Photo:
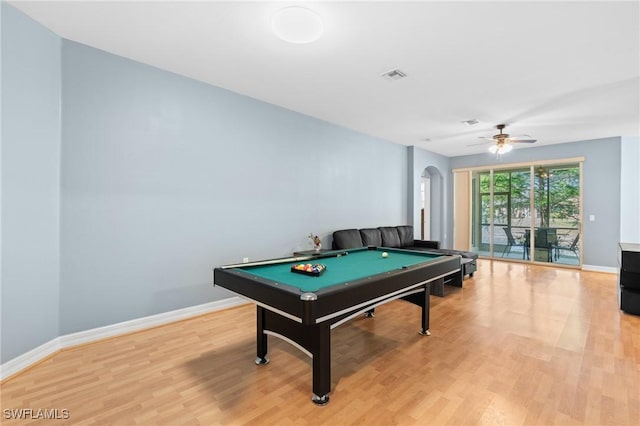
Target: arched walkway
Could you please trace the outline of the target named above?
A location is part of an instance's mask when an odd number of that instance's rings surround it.
[[[439,169],[433,166],[428,166],[423,171],[421,176],[422,200],[421,208],[424,208],[424,215],[425,219],[421,227],[425,225],[424,234],[426,239],[433,240],[444,241],[443,217],[444,189],[444,183],[442,174]]]

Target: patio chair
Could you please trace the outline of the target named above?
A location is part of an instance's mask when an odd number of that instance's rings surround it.
[[[510,227],[502,227],[505,233],[507,238],[507,244],[503,250],[502,257],[508,256],[510,252],[512,247],[523,247],[523,259],[525,259],[525,255],[528,251],[528,246],[523,243],[517,242],[513,236],[512,232]]]
[[[578,246],[580,234],[578,233],[575,237],[571,244],[567,246],[557,245],[555,246],[556,252],[556,259],[558,259],[560,255],[560,250],[570,251],[571,252],[578,258],[579,258],[578,249],[579,251],[579,246]]]
[[[553,262],[554,258],[553,254],[554,254],[557,247],[556,243],[557,241],[557,233],[555,229],[549,228],[538,228],[535,232],[535,242],[534,246],[536,251],[535,260],[545,262]]]

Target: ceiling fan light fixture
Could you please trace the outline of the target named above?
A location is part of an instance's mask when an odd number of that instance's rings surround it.
[[[324,27],[323,22],[320,16],[311,10],[303,7],[292,6],[281,9],[274,14],[272,18],[272,30],[279,38],[290,43],[299,44],[304,44],[311,43],[319,39],[322,35],[324,31]]]
[[[501,155],[510,152],[513,148],[514,147],[510,144],[506,143],[497,143],[499,144],[492,145],[489,147],[489,151],[493,154]]]

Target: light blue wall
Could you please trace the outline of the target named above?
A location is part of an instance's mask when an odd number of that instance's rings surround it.
[[[420,215],[421,205],[420,182],[425,170],[430,166],[438,170],[442,177],[442,192],[438,200],[432,200],[432,204],[437,201],[441,205],[440,232],[436,235],[431,235],[430,239],[440,241],[443,248],[451,248],[452,234],[452,213],[450,209],[452,205],[452,176],[451,171],[450,158],[424,150],[414,146],[408,147],[410,167],[411,172],[409,177],[409,223],[413,223],[414,229],[415,237],[419,239],[420,225]]]
[[[1,362],[5,362],[59,336],[59,217],[60,175],[60,38],[1,1],[2,63],[2,114],[1,192],[2,196],[1,233],[2,250],[1,259],[1,330],[2,340]]]
[[[277,107],[60,39],[2,2],[2,241],[2,363],[61,335],[227,297],[231,294],[211,287],[211,267],[249,257],[253,259],[289,255],[292,251],[311,247],[305,235],[318,232],[326,246],[331,243],[330,233],[336,229],[406,223],[407,209],[407,161],[405,148]]]
[[[621,185],[620,226],[620,240],[623,242],[636,243],[640,243],[640,137],[621,137],[621,158],[620,179]]]
[[[407,216],[407,148],[382,141],[318,120],[65,40],[63,44],[63,99],[61,271],[61,333],[64,334],[228,297],[228,293],[211,285],[211,267],[241,261],[243,257],[255,259],[290,255],[294,249],[310,249],[306,235],[318,232],[327,247],[331,242],[330,233],[340,228],[403,224]]]
[[[593,222],[585,220],[583,224],[583,261],[585,265],[617,267],[617,245],[620,235],[620,197],[621,137],[610,138],[513,150],[499,160],[491,154],[464,156],[451,158],[451,169],[511,163],[538,161],[577,157],[585,157],[583,169],[583,198],[585,219],[594,214],[597,219]]]

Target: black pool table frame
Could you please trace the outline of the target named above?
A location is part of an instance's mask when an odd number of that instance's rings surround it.
[[[257,353],[256,364],[265,364],[269,362],[267,354],[267,335],[276,336],[292,344],[312,358],[313,382],[313,402],[321,406],[328,402],[331,388],[331,353],[330,330],[363,313],[372,312],[375,307],[397,299],[408,301],[422,308],[420,335],[429,335],[430,284],[460,270],[460,256],[444,256],[425,263],[394,270],[353,281],[340,283],[314,292],[303,292],[298,288],[254,275],[240,268],[255,265],[303,261],[311,259],[315,262],[324,256],[315,256],[275,259],[267,261],[224,266],[214,269],[214,284],[232,291],[256,303],[257,307]],[[349,254],[350,249],[339,253],[328,253],[326,257]]]

